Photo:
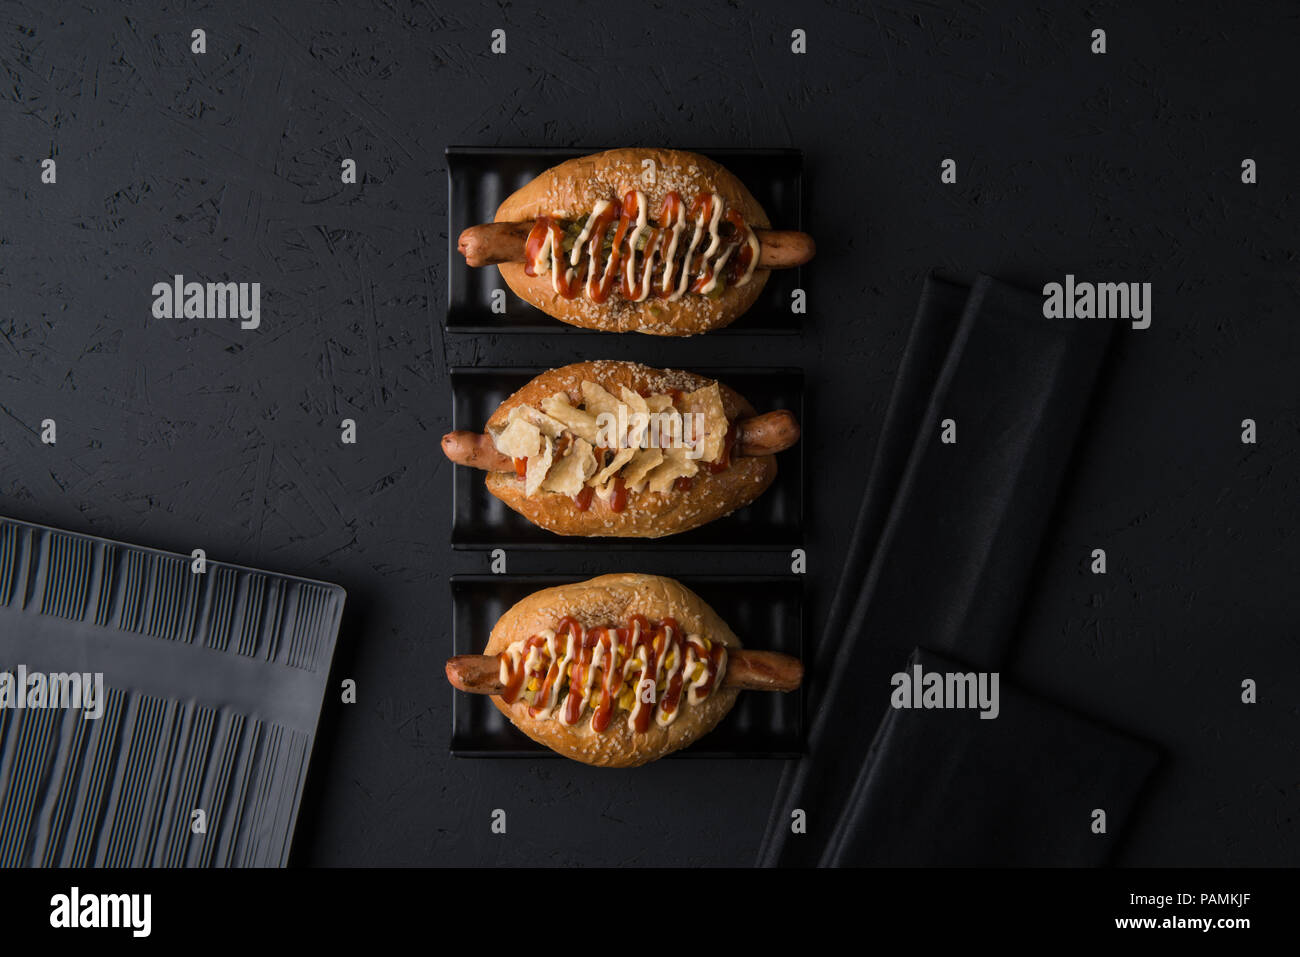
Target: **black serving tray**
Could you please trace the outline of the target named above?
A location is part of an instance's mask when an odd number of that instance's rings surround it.
[[[657,539],[561,536],[536,526],[487,492],[482,471],[465,467],[453,466],[453,509],[450,539],[454,548],[506,547],[572,550],[622,548],[628,549],[747,548],[793,548],[803,544],[802,500],[803,484],[802,443],[778,455],[778,475],[771,487],[753,503],[729,515],[688,532]],[[480,431],[497,406],[544,369],[461,367],[449,370],[453,397],[453,428]],[[785,408],[803,422],[803,372],[796,369],[691,369],[729,385],[749,400],[759,413]]]
[[[318,724],[345,597],[340,586],[208,561],[204,574],[193,573],[190,557],[0,518],[0,669],[15,674],[24,665],[29,673],[103,673],[105,706],[101,718],[85,720],[80,709],[0,709],[0,867],[285,866]],[[207,833],[191,833],[192,810],[206,811]]]
[[[449,259],[446,327],[449,331],[471,333],[536,332],[567,334],[608,334],[574,327],[547,316],[510,292],[496,267],[470,268],[456,249],[460,232],[469,226],[492,221],[502,200],[546,170],[574,157],[600,152],[602,148],[585,149],[450,147],[446,150],[449,185]],[[802,230],[802,151],[794,149],[694,149],[724,165],[744,183],[766,211],[775,229]],[[801,317],[790,312],[791,292],[801,286],[801,269],[773,270],[761,296],[748,311],[719,334],[799,333]],[[490,304],[491,291],[500,288],[507,290],[505,314],[492,313]]]
[[[781,652],[803,658],[804,609],[802,580],[796,577],[738,576],[697,576],[678,579],[712,606],[749,649]],[[802,689],[787,693],[742,692],[729,715],[712,731],[689,748],[674,753],[672,757],[791,758],[804,753],[804,723]],[[453,576],[450,581],[453,610],[453,654],[480,654],[496,621],[519,600],[543,588],[584,580],[584,576]],[[451,752],[458,757],[555,757],[559,756],[521,733],[495,707],[488,696],[453,692]]]

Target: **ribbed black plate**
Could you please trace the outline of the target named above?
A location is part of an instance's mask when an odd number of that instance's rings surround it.
[[[506,285],[496,267],[470,268],[456,249],[460,232],[471,225],[492,222],[501,201],[544,171],[564,161],[604,149],[579,149],[449,147],[446,152],[449,182],[449,251],[447,329],[458,332],[480,333],[510,332],[599,333],[574,327],[550,317],[517,298]],[[803,157],[799,149],[694,149],[722,164],[743,182],[766,211],[774,229],[802,229],[801,206]],[[773,270],[761,296],[743,316],[717,333],[799,333],[801,316],[790,313],[791,292],[801,286],[800,269]],[[505,314],[492,313],[490,298],[494,289],[506,290]]]
[[[191,571],[191,558],[0,518],[0,670],[49,673],[102,672],[107,700],[102,717],[87,721],[80,710],[0,708],[0,865],[4,867],[283,866],[287,859],[346,594],[339,586],[210,562],[202,575]],[[196,808],[206,814],[206,833],[194,834],[191,825]]]
[[[795,577],[735,576],[728,577],[700,576],[678,579],[711,606],[725,620],[746,647],[803,657],[803,601],[801,581]],[[733,709],[712,732],[673,756],[751,758],[756,757],[792,757],[803,753],[804,731],[802,690],[787,693],[741,692]],[[481,653],[497,620],[518,601],[542,588],[584,580],[578,576],[455,576],[451,579],[454,654]],[[453,692],[451,752],[459,757],[532,757],[557,755],[523,735],[498,711],[487,696]]]
[[[531,523],[487,492],[482,471],[463,467],[453,468],[453,509],[451,538],[454,548],[521,547],[545,549],[673,548],[796,547],[802,544],[802,444],[779,454],[777,479],[755,502],[729,515],[688,532],[657,539],[588,538],[556,535]],[[454,368],[450,372],[453,397],[453,428],[479,431],[500,404],[544,369]],[[803,373],[796,369],[691,369],[728,385],[750,401],[758,413],[788,408],[803,422]]]

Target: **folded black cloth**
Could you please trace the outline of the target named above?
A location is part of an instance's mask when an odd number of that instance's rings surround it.
[[[1040,296],[981,276],[970,289],[936,277],[927,281],[896,382],[837,592],[816,655],[821,667],[811,676],[813,711],[808,756],[786,769],[759,856],[764,865],[815,865],[844,810],[888,700],[889,678],[917,645],[959,657],[978,669],[1000,668],[1012,640],[1027,582],[1114,327],[1108,321],[1045,319]],[[808,815],[808,834],[791,835],[789,814],[798,807]],[[951,419],[955,443],[942,442],[945,420]]]
[[[983,719],[977,710],[888,710],[842,814],[819,862],[824,866],[1097,866],[1105,864],[1130,818],[1140,791],[1157,763],[1153,748],[998,680],[997,718]],[[919,664],[924,673],[967,673],[969,665],[918,648],[901,671]]]

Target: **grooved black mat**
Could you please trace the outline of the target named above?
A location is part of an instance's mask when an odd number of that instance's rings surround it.
[[[803,657],[803,582],[793,577],[700,576],[678,578],[712,607],[727,622],[745,647]],[[786,693],[741,692],[733,709],[715,729],[691,746],[669,757],[794,757],[803,752],[804,732],[802,690]],[[555,585],[583,580],[583,576],[456,576],[451,580],[454,654],[480,654],[495,623],[511,606],[531,593]],[[488,696],[453,693],[451,751],[459,757],[558,757],[522,734],[495,707]]]
[[[547,549],[671,548],[792,547],[803,543],[802,502],[802,442],[777,455],[778,473],[772,485],[753,503],[717,520],[687,532],[656,539],[585,538],[559,535],[535,526],[488,492],[482,470],[455,466],[451,539],[454,547],[529,547]],[[543,369],[457,368],[449,371],[453,398],[453,429],[479,431],[501,403]],[[694,372],[719,380],[749,400],[758,413],[789,408],[803,424],[803,374],[797,369],[690,369]]]
[[[544,171],[571,158],[601,151],[609,147],[579,149],[450,147],[446,151],[449,186],[449,249],[447,329],[457,332],[520,332],[593,333],[555,320],[514,296],[495,267],[470,268],[456,249],[459,233],[469,226],[493,221],[500,202]],[[794,149],[690,149],[720,162],[743,182],[765,210],[774,229],[801,230],[802,152]],[[716,333],[798,333],[803,316],[791,312],[791,292],[801,286],[801,269],[773,270],[761,296],[741,318]],[[490,299],[495,289],[506,290],[505,313],[493,313]]]
[[[102,674],[102,711],[92,698],[91,709],[48,707],[0,707],[0,866],[279,866],[286,862],[345,598],[339,586],[209,562],[203,574],[193,572],[191,558],[0,518],[0,670],[15,675]],[[194,833],[195,810],[203,811],[205,832]],[[24,704],[40,702],[31,684]]]

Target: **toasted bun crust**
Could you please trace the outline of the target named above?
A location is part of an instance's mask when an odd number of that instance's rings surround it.
[[[629,492],[625,509],[616,513],[596,495],[586,511],[580,511],[568,496],[544,491],[526,497],[523,482],[512,473],[489,472],[485,479],[488,490],[505,504],[535,524],[561,535],[657,538],[686,531],[723,516],[755,500],[773,483],[777,472],[776,456],[733,457],[730,466],[716,475],[701,468],[688,491]],[[545,399],[558,392],[567,392],[572,402],[581,401],[581,381],[592,381],[617,395],[619,385],[660,394],[672,389],[691,391],[708,385],[714,380],[681,370],[658,370],[633,362],[602,360],[570,364],[539,375],[501,404],[486,424],[490,431],[505,427],[510,410],[521,403],[540,408]],[[719,382],[724,410],[730,423],[756,415],[754,408],[740,395]]]
[[[699,192],[716,192],[755,229],[770,227],[766,214],[742,182],[720,165],[698,154],[674,150],[629,148],[612,150],[567,161],[543,173],[506,199],[496,212],[496,222],[530,221],[541,216],[572,217],[589,212],[598,200],[620,200],[629,189],[642,188],[651,211],[657,211],[665,194],[676,189],[689,204]],[[636,331],[661,336],[687,336],[726,326],[747,310],[759,298],[770,271],[756,269],[749,283],[741,287],[729,287],[717,300],[689,293],[673,303],[652,297],[639,303],[624,299],[617,287],[605,302],[597,305],[581,295],[569,301],[553,291],[550,275],[528,276],[522,263],[503,263],[497,268],[516,295],[560,321],[584,328],[616,332]],[[657,177],[648,189],[643,180],[644,160],[653,160]]]
[[[742,644],[723,620],[699,597],[672,578],[630,573],[605,575],[587,581],[544,589],[521,600],[498,621],[483,653],[497,655],[513,643],[554,627],[566,614],[573,617],[585,628],[624,623],[630,615],[641,614],[653,621],[672,616],[687,633],[696,633],[734,649]],[[688,745],[713,728],[732,709],[738,690],[718,687],[698,705],[683,704],[678,718],[665,729],[652,722],[646,733],[638,735],[627,727],[626,712],[618,712],[603,733],[591,731],[589,710],[575,726],[567,727],[553,719],[533,719],[522,699],[509,706],[497,695],[490,700],[512,723],[532,739],[571,759],[602,767],[635,767]]]

